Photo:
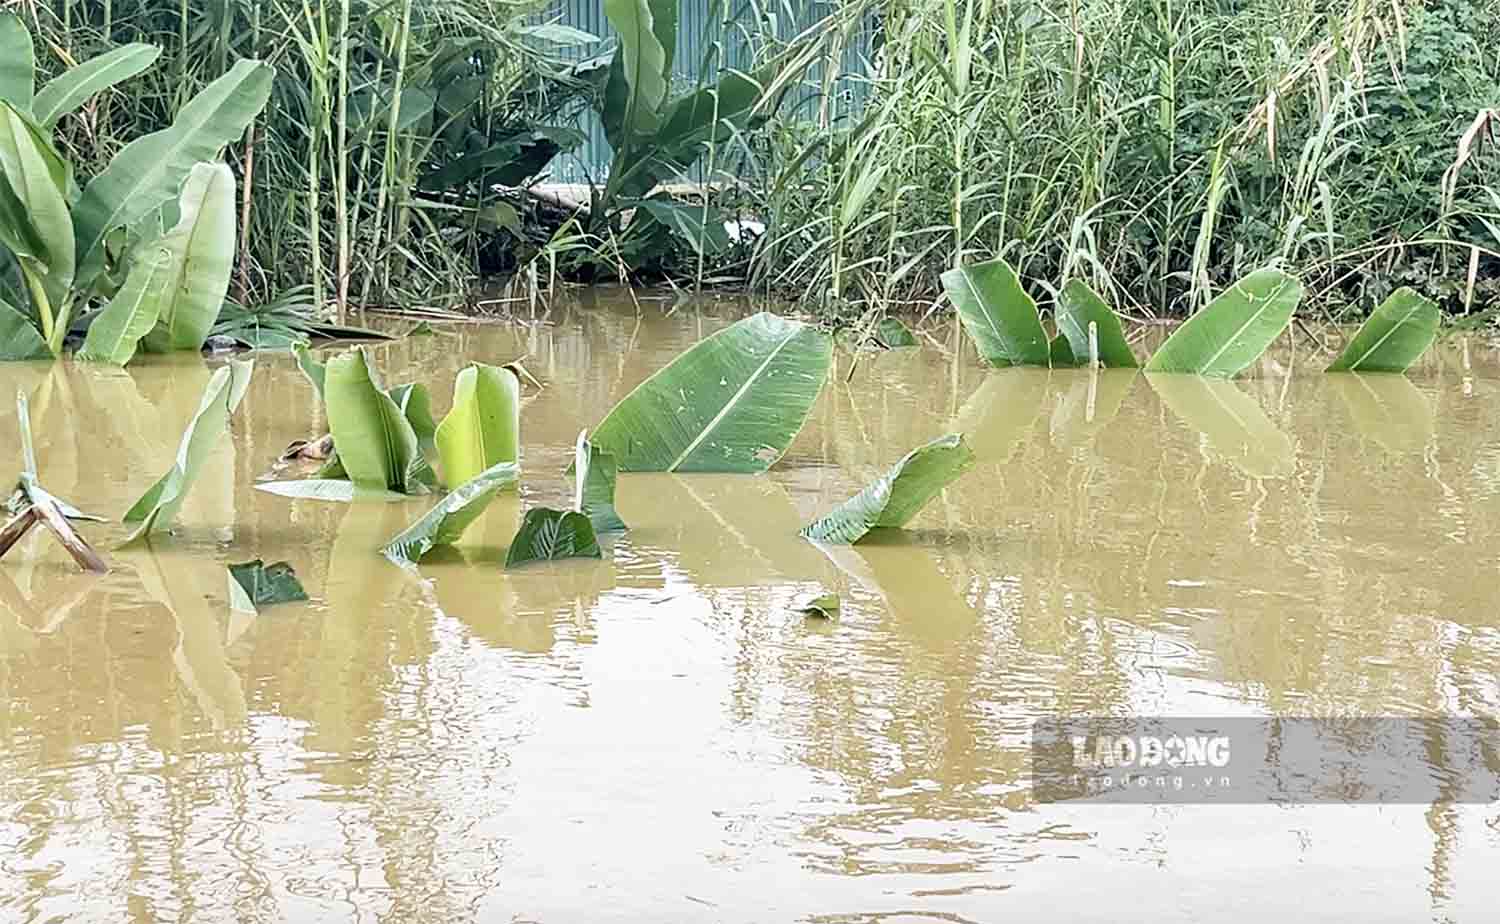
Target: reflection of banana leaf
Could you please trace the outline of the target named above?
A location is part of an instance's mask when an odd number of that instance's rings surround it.
[[[788,495],[769,478],[739,475],[696,475],[689,477],[659,474],[639,474],[620,482],[621,508],[631,525],[630,548],[647,560],[654,556],[673,561],[697,583],[706,587],[737,587],[816,579],[826,570],[820,558],[798,535],[802,522]],[[649,503],[630,505],[633,497],[649,499]]]
[[[1428,401],[1410,380],[1400,374],[1351,374],[1329,376],[1325,378],[1340,395],[1361,436],[1374,441],[1394,452],[1418,450],[1425,446],[1433,434],[1434,422]]]
[[[1009,460],[1021,438],[1029,432],[1037,419],[1048,390],[1049,370],[1032,368],[1008,368],[990,372],[981,385],[959,410],[955,423],[951,429],[964,435],[979,465],[1002,464]]]
[[[558,621],[578,619],[591,612],[601,597],[616,586],[616,568],[609,560],[580,559],[558,562],[541,569],[507,571],[489,562],[474,563],[467,550],[443,549],[424,560],[422,576],[432,584],[438,606],[448,616],[462,621],[478,637],[494,647],[532,653],[547,653],[556,643]]]
[[[55,633],[89,596],[104,586],[96,575],[70,573],[46,578],[40,586],[46,588],[43,598],[28,598],[11,578],[7,570],[0,570],[0,657],[4,657],[7,649],[11,652],[29,651],[36,647],[38,636]]]
[[[1067,390],[1052,414],[1050,428],[1053,441],[1059,445],[1072,445],[1083,442],[1100,432],[1114,419],[1128,394],[1138,372],[1134,367],[1097,370],[1054,370],[1054,384],[1067,386]]]
[[[221,626],[208,599],[223,597],[223,565],[211,559],[165,554],[142,553],[132,555],[126,560],[136,572],[144,592],[171,613],[178,629],[177,644],[173,652],[173,663],[181,680],[216,730],[241,725],[247,718],[246,697],[241,679],[227,662]]]
[[[950,580],[937,566],[937,561],[922,534],[882,531],[858,546],[812,545],[822,551],[837,568],[867,590],[880,596],[885,602],[891,623],[906,637],[930,650],[945,651],[972,632],[978,621],[977,611],[956,592]]]
[[[1271,477],[1289,474],[1295,465],[1294,450],[1290,438],[1278,429],[1255,400],[1229,381],[1193,375],[1164,375],[1148,374],[1147,379],[1153,389],[1168,407],[1185,423],[1202,434],[1213,448],[1229,462],[1251,477]]]

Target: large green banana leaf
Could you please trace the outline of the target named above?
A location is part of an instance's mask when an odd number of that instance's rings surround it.
[[[1328,372],[1404,372],[1435,340],[1442,316],[1437,305],[1408,287],[1403,287],[1391,294],[1369,317],[1333,364],[1328,367]]]
[[[602,554],[594,529],[588,517],[576,510],[560,511],[548,508],[534,508],[526,512],[521,526],[508,549],[505,567],[510,568],[533,562],[574,558],[601,558]]]
[[[292,350],[299,368],[315,389],[320,400],[323,396],[326,371],[325,364],[312,355],[306,344],[299,343],[292,346]]]
[[[51,352],[30,318],[4,300],[0,298],[0,361],[10,361],[51,358]]]
[[[515,483],[519,475],[519,467],[513,462],[504,462],[493,466],[451,491],[426,514],[391,540],[382,550],[387,557],[399,562],[417,563],[436,547],[455,544],[468,528],[484,511],[502,487]]]
[[[1034,302],[1022,287],[1015,271],[1003,260],[997,260],[949,270],[941,278],[946,292],[959,314],[965,328],[976,342],[980,355],[993,366],[1048,366],[1050,361],[1049,345]]]
[[[325,400],[329,425],[342,469],[356,486],[411,494],[426,493],[422,475],[426,466],[416,432],[397,402],[376,383],[368,366],[364,351],[356,348],[327,362],[325,376]]]
[[[0,101],[8,101],[24,109],[31,105],[34,89],[34,50],[30,32],[18,16],[10,12],[0,12]]]
[[[35,267],[31,271],[41,270],[39,280],[48,303],[48,313],[54,317],[68,303],[75,275],[74,244],[72,240],[72,220],[66,197],[69,170],[66,165],[26,116],[8,103],[0,102],[0,170],[4,171],[14,194],[24,208],[36,233],[46,244],[45,268]]]
[[[435,441],[436,425],[432,416],[430,395],[426,385],[419,383],[406,383],[389,388],[388,393],[410,425],[417,438],[419,449],[425,461],[428,456],[435,454]],[[432,485],[436,481],[429,463],[420,468],[420,477],[424,484]]]
[[[75,110],[92,96],[144,71],[156,61],[162,51],[159,47],[142,43],[132,43],[106,52],[81,63],[53,79],[37,92],[31,106],[32,113],[37,123],[46,129],[51,130],[63,116]]]
[[[517,461],[519,457],[520,435],[520,381],[515,373],[506,368],[474,363],[460,371],[455,382],[453,403],[450,411],[436,429],[435,441],[443,477],[448,485],[464,484],[496,464]]]
[[[258,61],[240,60],[225,74],[213,81],[182,107],[170,127],[142,137],[125,146],[85,187],[74,211],[80,282],[90,282],[105,265],[104,239],[113,229],[133,224],[176,196],[183,182],[195,164],[216,159],[219,149],[240,137],[268,100],[275,69]]]
[[[140,342],[156,324],[162,304],[168,297],[168,290],[173,276],[171,255],[165,248],[151,247],[144,252],[138,252],[124,284],[90,325],[82,348],[77,355],[79,359],[123,366],[133,358]]]
[[[127,540],[128,544],[148,539],[151,533],[169,527],[209,454],[228,429],[229,418],[239,405],[248,387],[253,370],[253,362],[232,361],[212,374],[198,409],[183,435],[174,464],[125,514],[124,522],[140,524]]]
[[[596,533],[620,531],[628,528],[615,509],[615,492],[617,473],[617,465],[613,457],[592,444],[587,438],[587,431],[579,433],[575,454],[575,507],[591,520]]]
[[[1295,451],[1291,441],[1264,412],[1256,400],[1242,391],[1232,382],[1196,376],[1146,375],[1150,385],[1162,400],[1183,422],[1196,431],[1225,459],[1251,477],[1277,477],[1289,474],[1295,469]]]
[[[622,139],[632,135],[652,135],[661,125],[661,111],[666,99],[671,68],[671,57],[675,49],[676,0],[603,0],[604,13],[618,34],[619,44],[606,86],[606,128],[611,130],[611,144],[618,149]]]
[[[1278,270],[1266,268],[1252,272],[1235,283],[1177,329],[1149,360],[1145,371],[1187,373],[1226,378],[1232,377],[1253,363],[1289,325],[1302,293],[1302,285],[1298,279]]]
[[[32,222],[26,206],[16,194],[5,171],[0,168],[0,245],[7,247],[14,258],[28,261],[45,271],[49,255],[46,241]]]
[[[235,179],[227,164],[195,164],[182,190],[179,208],[180,219],[174,228],[155,245],[166,252],[168,279],[154,328],[144,337],[143,345],[148,351],[201,350],[224,302],[232,272],[235,253]]]
[[[733,324],[687,350],[621,400],[594,431],[593,443],[616,458],[621,471],[658,471],[762,473],[780,458],[801,428],[823,384],[831,357],[831,338],[807,324],[761,313]]]
[[[902,528],[934,497],[973,464],[974,454],[959,434],[948,434],[910,452],[892,467],[887,473],[823,517],[802,529],[801,535],[818,542],[853,545],[875,528]]]
[[[1066,340],[1076,363],[1087,363],[1090,353],[1089,325],[1094,326],[1099,363],[1108,368],[1136,368],[1138,363],[1125,337],[1118,318],[1106,303],[1083,280],[1073,279],[1063,287],[1056,309],[1056,322],[1060,333]]]

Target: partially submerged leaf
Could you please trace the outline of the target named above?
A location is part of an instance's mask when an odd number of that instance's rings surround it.
[[[285,561],[267,565],[260,559],[240,564],[227,565],[231,583],[240,588],[249,602],[256,608],[284,603],[306,601],[308,597],[293,568]]]
[[[980,354],[990,364],[997,367],[1021,365],[1045,366],[1049,365],[1049,345],[1034,302],[1022,287],[1016,273],[1004,260],[996,259],[988,262],[952,269],[942,274],[944,288],[970,335],[974,338]]]
[[[831,338],[808,325],[763,312],[733,324],[687,350],[632,391],[603,420],[593,434],[593,444],[614,456],[621,471],[659,471],[760,473],[780,458],[801,428],[824,382],[831,356]]]
[[[948,434],[910,452],[884,475],[825,516],[804,528],[800,534],[817,542],[849,544],[859,541],[875,528],[900,528],[911,520],[921,508],[972,465],[975,456],[959,434]]]
[[[436,429],[435,443],[444,479],[450,484],[465,483],[498,463],[517,462],[519,457],[520,383],[518,375],[506,368],[474,363],[459,372],[455,382],[452,408]]]
[[[230,416],[239,405],[248,386],[254,363],[233,361],[217,370],[210,379],[195,415],[184,432],[174,464],[125,514],[124,522],[140,524],[127,540],[127,545],[147,539],[152,532],[168,528],[210,453],[227,430]]]
[[[1150,359],[1145,371],[1187,373],[1226,378],[1232,377],[1253,363],[1288,326],[1302,294],[1302,284],[1294,277],[1275,269],[1261,269],[1248,274],[1214,299],[1175,331]]]
[[[425,385],[418,383],[409,383],[392,387],[388,393],[410,425],[417,438],[419,449],[425,454],[435,453],[435,437],[436,427],[431,411],[430,395]],[[430,471],[421,473],[421,480],[426,484],[432,484],[435,480]]]
[[[465,531],[484,511],[501,488],[516,481],[519,475],[519,468],[514,462],[505,462],[493,466],[449,493],[425,515],[392,539],[381,551],[394,561],[417,563],[435,547],[455,544]]]
[[[325,378],[325,398],[328,420],[341,466],[352,482],[362,487],[395,491],[408,494],[425,493],[424,473],[431,473],[421,451],[418,437],[402,408],[374,380],[363,351],[357,348],[327,361]]]
[[[588,517],[576,511],[562,511],[539,507],[527,511],[521,526],[508,550],[505,566],[509,568],[534,562],[572,558],[601,558],[602,554],[594,529]]]
[[[827,592],[803,596],[795,601],[792,608],[796,611],[808,616],[823,618],[830,618],[838,613],[840,609],[840,597],[835,593]]]
[[[1062,288],[1056,310],[1056,322],[1060,335],[1066,338],[1075,364],[1087,364],[1090,356],[1090,324],[1094,326],[1094,342],[1100,363],[1107,368],[1135,368],[1138,363],[1125,337],[1118,318],[1112,309],[1082,280],[1073,279]]]
[[[613,456],[599,449],[587,440],[587,432],[579,433],[575,454],[575,507],[589,518],[597,533],[625,530],[627,526],[617,513],[614,502],[617,467]]]
[[[1441,319],[1440,311],[1436,304],[1408,287],[1404,287],[1391,294],[1369,317],[1333,364],[1328,367],[1328,372],[1382,372],[1403,373],[1435,340]]]
[[[306,479],[257,483],[253,487],[267,493],[293,499],[346,503],[358,501],[381,501],[386,502],[405,501],[408,495],[379,488],[364,488],[344,478],[311,478]]]

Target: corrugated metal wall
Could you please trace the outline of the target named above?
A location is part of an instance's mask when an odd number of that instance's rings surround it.
[[[834,10],[829,0],[781,0],[775,7],[761,7],[768,12],[760,22],[746,0],[723,0],[724,6],[716,9],[713,0],[679,0],[677,43],[674,65],[673,94],[690,91],[700,81],[713,82],[721,62],[730,67],[747,70],[753,63],[750,36],[772,27],[781,39],[790,39]],[[569,183],[604,182],[613,153],[597,116],[590,110],[576,115],[575,125],[588,137],[585,145],[558,158],[551,167],[551,181]],[[614,33],[603,13],[601,0],[555,0],[540,20],[565,24],[602,38],[598,44],[561,49],[566,60],[581,61],[591,59],[614,46]],[[866,27],[852,48],[845,49],[837,90],[843,98],[842,107],[860,105],[867,95],[867,84],[856,76],[863,74],[873,28]],[[825,70],[822,64],[812,69],[781,111],[782,117],[816,117]]]

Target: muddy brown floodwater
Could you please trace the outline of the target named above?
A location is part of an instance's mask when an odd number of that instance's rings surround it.
[[[289,442],[322,431],[318,401],[287,355],[262,355],[237,420],[183,509],[176,534],[147,552],[118,551],[119,516],[168,465],[216,360],[147,360],[122,371],[76,364],[0,366],[0,468],[19,467],[12,394],[29,394],[45,486],[111,523],[84,526],[115,566],[106,578],[83,577],[39,530],[0,565],[0,921],[1014,921],[1489,920],[1500,903],[1500,809],[1493,805],[1038,805],[1027,790],[1031,722],[1053,714],[1500,716],[1500,360],[1483,339],[1450,339],[1404,378],[1319,375],[1329,353],[1299,336],[1232,384],[1108,372],[984,369],[947,322],[924,325],[924,347],[862,358],[851,378],[847,351],[788,456],[765,477],[622,475],[617,506],[631,527],[598,562],[560,562],[507,573],[499,563],[525,505],[565,503],[573,438],[648,374],[738,315],[732,303],[664,310],[599,296],[531,326],[463,326],[373,349],[386,382],[427,381],[441,414],[462,363],[520,357],[547,387],[523,409],[524,485],[491,508],[458,553],[408,575],[374,551],[431,502],[345,505],[288,500],[253,490]],[[796,531],[909,450],[949,430],[965,431],[980,460],[905,531],[830,561]],[[231,619],[223,565],[255,558],[290,561],[313,599]],[[841,617],[825,623],[788,612],[793,598],[821,587],[843,594]]]

